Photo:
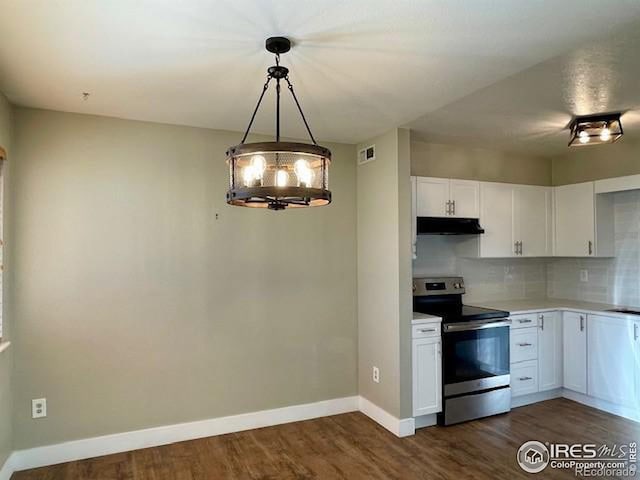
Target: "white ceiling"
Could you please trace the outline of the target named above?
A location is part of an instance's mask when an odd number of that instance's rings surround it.
[[[277,1],[241,0],[0,0],[0,89],[18,105],[240,131],[245,128],[273,57],[262,49],[266,36],[287,35],[296,43],[292,51],[283,57],[316,137],[326,141],[357,142],[399,125],[410,125],[421,137],[455,141],[506,140],[507,147],[519,142],[522,131],[531,138],[557,136],[572,113],[591,113],[591,107],[636,108],[638,99],[625,93],[610,102],[596,82],[615,79],[628,58],[611,59],[606,50],[592,62],[593,50],[575,50],[589,41],[608,39],[640,19],[640,2],[636,0],[546,0],[281,0]],[[303,138],[305,132],[290,100],[285,97],[283,135]],[[268,96],[253,131],[273,134],[273,96]],[[556,89],[538,103],[538,94],[547,88]],[[509,85],[509,90],[491,90],[491,85]],[[552,79],[549,87],[541,87],[539,78]],[[628,47],[636,69],[639,55]],[[557,65],[555,57],[574,51]],[[628,74],[619,86],[626,86],[632,77]],[[81,99],[84,91],[92,93],[88,101]],[[468,128],[466,137],[459,134],[461,126]],[[565,146],[566,131],[559,138]],[[517,99],[524,90],[527,99]]]

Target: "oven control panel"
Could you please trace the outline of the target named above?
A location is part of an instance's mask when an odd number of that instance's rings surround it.
[[[462,277],[421,277],[413,279],[413,295],[416,296],[440,295],[455,294],[461,294],[465,293],[465,289],[464,282]]]

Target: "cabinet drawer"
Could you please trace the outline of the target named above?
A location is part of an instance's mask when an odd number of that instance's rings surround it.
[[[518,330],[511,331],[510,338],[510,363],[515,363],[537,359],[538,351],[538,328],[527,328]]]
[[[536,313],[530,313],[532,314],[527,314],[511,315],[510,318],[512,321],[511,329],[516,329],[534,327],[538,327],[538,319],[539,315]]]
[[[412,325],[412,338],[439,337],[441,333],[441,323],[424,323],[426,324]]]
[[[538,364],[536,360],[524,362],[511,366],[511,383],[512,397],[534,393],[538,392]]]

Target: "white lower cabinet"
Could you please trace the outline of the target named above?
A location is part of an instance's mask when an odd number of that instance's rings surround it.
[[[442,410],[442,379],[441,340],[439,328],[434,330],[434,335],[428,336],[429,332],[421,338],[413,338],[412,343],[413,398],[413,417],[437,413]]]
[[[588,337],[588,395],[603,400],[626,407],[637,407],[640,400],[640,389],[638,383],[638,370],[640,357],[639,348],[640,322],[598,315],[588,315],[589,328]]]
[[[587,394],[587,315],[584,313],[572,312],[568,311],[563,313],[563,363],[564,387],[582,394]]]
[[[512,364],[532,360],[536,360],[538,357],[538,327],[532,327],[515,330],[511,330],[510,342],[511,362]]]
[[[535,393],[539,391],[538,360],[531,360],[512,365],[511,370],[511,381],[512,397]]]
[[[512,397],[530,394],[562,387],[562,321],[560,312],[545,312],[515,315],[511,316],[512,324],[510,335],[511,369],[511,379]]]
[[[538,383],[539,391],[546,391],[563,387],[563,328],[561,312],[546,312],[539,314],[538,322],[539,326],[538,341]]]

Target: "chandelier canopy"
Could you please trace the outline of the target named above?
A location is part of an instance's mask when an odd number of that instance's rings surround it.
[[[276,65],[269,67],[266,81],[240,144],[230,147],[226,152],[230,175],[230,187],[227,193],[227,203],[238,206],[253,207],[266,207],[272,210],[282,210],[288,207],[304,207],[328,205],[331,201],[331,193],[328,188],[328,171],[331,160],[330,150],[317,144],[305,117],[288,75],[290,70],[280,64],[280,55],[289,51],[292,43],[286,37],[271,37],[266,40],[266,49],[276,55]],[[280,142],[280,93],[282,80],[284,80],[299,112],[312,143]],[[272,80],[275,80],[276,100],[276,122],[275,142],[245,143],[260,105]]]

